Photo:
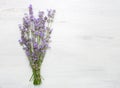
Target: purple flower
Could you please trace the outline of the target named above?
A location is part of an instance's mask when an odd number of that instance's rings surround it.
[[[30,56],[30,52],[28,51],[26,51],[26,55],[29,56]]]
[[[23,47],[23,50],[28,51],[30,50],[26,47]]]
[[[33,45],[34,48],[38,48],[38,43],[36,41]]]
[[[44,37],[44,33],[42,32],[40,32],[40,37],[43,38]]]
[[[38,36],[39,34],[39,32],[37,31],[35,31],[35,35]]]
[[[32,6],[30,3],[29,9],[29,13],[32,17],[33,14],[33,11]]]
[[[45,47],[44,46],[43,44],[39,46],[39,50],[41,50]]]
[[[23,31],[24,32],[25,31],[25,27],[21,25],[19,25],[19,28],[21,32]]]
[[[35,61],[39,59],[37,58],[33,58],[34,61],[35,59]]]
[[[40,24],[39,25],[40,28],[44,28],[44,23],[42,23]]]
[[[22,46],[23,42],[22,39],[21,41],[20,39],[19,42]]]
[[[47,19],[46,15],[44,18],[45,22]]]
[[[35,19],[33,15],[30,16],[30,21],[35,21]]]
[[[22,25],[20,24],[18,25],[20,30],[22,29]]]
[[[41,10],[38,15],[41,19],[42,18],[44,14],[43,10],[42,12]]]
[[[28,28],[30,24],[30,21],[28,19],[24,18],[23,19],[23,24],[25,28]]]
[[[48,17],[53,18],[54,18],[55,12],[57,11],[53,10],[49,9],[51,10],[48,10]]]

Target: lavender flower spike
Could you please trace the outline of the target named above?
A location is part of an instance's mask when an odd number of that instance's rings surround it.
[[[29,9],[29,13],[32,17],[33,14],[33,11],[32,6],[30,3]]]
[[[51,35],[52,30],[51,25],[53,21],[55,14],[55,10],[50,10],[46,11],[48,12],[46,16],[44,11],[40,11],[37,18],[35,18],[33,14],[33,9],[31,4],[29,7],[29,15],[25,15],[25,17],[23,19],[23,23],[19,25],[19,27],[21,34],[21,38],[19,40],[20,45],[22,46],[24,51],[25,51],[26,55],[27,56],[30,63],[30,65],[32,69],[33,74],[30,80],[33,81],[34,86],[35,85],[40,85],[42,83],[42,79],[40,78],[42,78],[40,72],[42,63],[44,59],[46,52],[49,47],[49,46]]]

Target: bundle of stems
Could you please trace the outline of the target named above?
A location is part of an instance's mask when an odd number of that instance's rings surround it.
[[[41,66],[45,56],[46,52],[46,51],[49,47],[49,44],[51,40],[50,41],[51,36],[50,36],[52,32],[53,28],[52,30],[51,25],[52,25],[55,13],[55,10],[47,10],[47,14],[46,16],[44,11],[39,11],[38,17],[36,18],[34,17],[32,5],[30,5],[29,8],[29,14],[25,14],[25,17],[23,17],[23,24],[20,24],[19,27],[21,33],[21,37],[19,41],[20,45],[22,46],[24,51],[25,51],[26,55],[27,56],[30,63],[30,65],[32,69],[33,74],[32,75],[30,79],[30,81],[33,81],[33,84],[36,85],[40,85],[42,82],[42,77],[40,73],[41,69]]]

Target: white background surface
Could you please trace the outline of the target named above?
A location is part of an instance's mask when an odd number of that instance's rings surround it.
[[[30,0],[0,0],[0,88],[34,88],[29,84],[29,79],[32,73],[27,59],[21,46],[19,45],[18,40],[20,37],[20,33],[18,28],[18,24],[22,22],[22,18],[25,12],[28,12],[28,9],[29,3],[33,3],[34,8],[36,14],[40,10],[44,10],[52,8],[57,10],[55,22],[53,27],[54,29],[52,37],[51,49],[47,53],[42,68],[42,75],[45,79],[43,82],[42,88],[120,88],[120,1],[118,0]]]

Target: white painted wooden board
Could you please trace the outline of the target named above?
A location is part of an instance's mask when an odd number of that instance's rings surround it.
[[[118,0],[0,0],[0,88],[34,88],[29,84],[29,79],[32,73],[27,59],[21,46],[19,45],[18,40],[20,37],[20,33],[18,28],[18,24],[22,22],[22,18],[24,13],[28,11],[27,7],[28,7],[30,3],[33,3],[33,7],[35,11],[35,14],[37,14],[38,10],[45,10],[51,8],[56,9],[57,13],[56,14],[55,22],[53,27],[54,29],[52,37],[51,49],[47,53],[42,68],[42,75],[45,79],[43,82],[42,88],[120,88],[120,1]]]

